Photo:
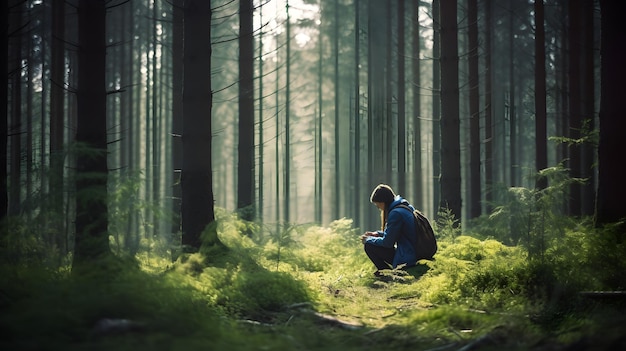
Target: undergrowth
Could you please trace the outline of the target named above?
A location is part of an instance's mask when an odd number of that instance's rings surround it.
[[[582,291],[624,289],[625,245],[613,228],[596,229],[586,220],[563,222],[559,230],[541,236],[543,251],[536,252],[537,245],[507,244],[480,230],[489,227],[489,222],[503,220],[495,215],[462,229],[444,212],[434,226],[439,235],[439,250],[433,261],[422,261],[410,268],[387,271],[377,279],[358,239],[360,232],[349,219],[340,219],[325,227],[313,225],[262,224],[242,221],[235,215],[222,210],[218,212],[218,234],[226,249],[219,251],[206,249],[194,254],[183,254],[172,263],[166,243],[152,243],[132,257],[117,256],[106,264],[108,274],[102,275],[95,266],[93,275],[75,277],[67,264],[55,268],[46,260],[29,259],[21,262],[8,250],[0,267],[0,326],[3,331],[0,348],[10,350],[76,349],[129,350],[135,349],[168,350],[224,349],[235,350],[371,350],[383,348],[423,350],[439,348],[443,350],[475,345],[475,349],[558,349],[603,335],[604,341],[595,344],[608,347],[623,344],[623,301],[598,302],[581,296]],[[20,242],[20,250],[28,253],[31,243],[41,255],[42,247],[35,241]]]

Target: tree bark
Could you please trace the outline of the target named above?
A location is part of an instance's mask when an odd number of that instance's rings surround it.
[[[626,61],[626,47],[622,44],[626,34],[623,17],[626,12],[626,1],[600,0],[602,21],[601,26],[601,97],[599,119],[600,136],[598,154],[598,183],[597,224],[602,225],[618,221],[626,218],[626,207],[623,202],[626,197],[626,188],[622,185],[626,177],[626,169],[622,163],[623,158],[626,153],[626,144],[624,140],[624,130],[626,130],[626,120],[623,116],[623,105],[626,94],[626,69],[624,65]]]
[[[240,0],[239,17],[240,28],[239,37],[239,122],[238,145],[238,163],[237,208],[242,219],[253,220],[255,212],[253,208],[254,200],[254,150],[254,100],[253,67],[254,63],[253,48],[253,0]]]
[[[398,100],[397,123],[398,125],[397,138],[398,188],[406,195],[406,125],[405,106],[406,102],[405,73],[405,36],[404,32],[405,24],[404,18],[405,6],[405,0],[399,0],[396,5],[397,7],[397,26],[398,38],[397,71],[397,81],[398,90],[397,94]]]
[[[1,7],[2,9],[0,17],[0,49],[3,51],[0,54],[0,66],[5,68],[1,70],[2,82],[0,85],[0,106],[3,116],[0,126],[0,221],[4,221],[8,214],[7,170],[8,172],[7,161],[7,153],[8,117],[7,113],[8,109],[8,101],[7,97],[8,91],[8,72],[6,68],[8,65],[8,19],[9,15],[8,10],[8,1],[3,1]],[[5,240],[0,240],[1,243]]]
[[[441,27],[441,117],[441,149],[442,153],[441,172],[441,196],[440,207],[449,209],[457,219],[461,219],[461,174],[460,151],[460,122],[459,118],[458,51],[457,6],[456,1],[441,1],[440,23]]]
[[[484,105],[485,115],[485,134],[484,138],[485,150],[485,192],[486,212],[491,213],[491,204],[493,200],[493,161],[494,157],[493,148],[494,141],[493,134],[492,96],[492,86],[493,70],[491,57],[492,45],[492,5],[491,0],[485,0],[485,74],[484,78],[485,86],[485,101]]]
[[[184,0],[173,0],[172,33],[172,86],[173,90],[172,99],[172,156],[173,179],[172,190],[172,234],[175,238],[180,234],[182,229],[181,222],[181,201],[182,197],[181,188],[182,150],[183,116],[183,52],[184,48],[183,41],[183,36]]]
[[[546,89],[545,47],[544,10],[543,0],[535,0],[534,4],[535,18],[535,129],[536,137],[535,143],[536,151],[535,170],[538,172],[548,167],[547,152],[547,128]],[[538,177],[535,185],[538,190],[544,190],[548,185],[546,177]]]
[[[469,215],[471,219],[481,216],[481,174],[480,153],[481,145],[480,141],[479,80],[479,57],[478,26],[478,7],[477,0],[467,0],[468,14],[468,34],[469,56],[468,70],[469,74],[469,97],[470,127],[470,177],[469,181],[470,185]]]
[[[73,267],[80,267],[86,263],[105,257],[110,254],[107,211],[107,143],[105,65],[106,50],[105,35],[106,0],[80,0],[78,10],[79,20],[78,82],[77,97],[77,124],[76,141],[79,147],[76,163],[77,167],[76,173],[76,234]]]
[[[182,242],[184,249],[198,250],[203,242],[208,245],[214,245],[218,243],[217,233],[214,227],[208,227],[215,221],[214,208],[214,199],[212,187],[212,137],[211,120],[212,102],[211,79],[210,71],[211,65],[211,6],[210,1],[202,0],[186,0],[184,11],[184,61],[183,94],[183,158],[181,187],[182,185]],[[204,238],[202,233],[208,229]]]
[[[49,149],[50,155],[50,171],[48,178],[51,204],[48,210],[52,212],[52,224],[57,234],[56,244],[62,254],[66,252],[66,248],[60,234],[65,232],[63,228],[63,221],[54,218],[62,218],[58,215],[63,214],[64,195],[63,186],[64,164],[64,135],[65,107],[65,92],[64,88],[65,80],[65,0],[52,0],[51,57],[50,72],[51,78],[50,91],[50,113],[49,117],[50,123]]]
[[[422,158],[421,125],[421,67],[420,58],[421,44],[419,14],[419,2],[413,0],[411,7],[412,18],[414,22],[412,26],[412,56],[411,63],[413,82],[412,98],[413,106],[413,176],[413,203],[416,208],[422,209],[424,205],[423,182]]]
[[[432,162],[433,208],[434,218],[436,218],[439,209],[441,196],[441,111],[441,64],[440,60],[441,52],[440,12],[440,0],[432,0],[432,7],[433,29],[433,54],[432,75],[433,79],[432,84],[432,112]]]

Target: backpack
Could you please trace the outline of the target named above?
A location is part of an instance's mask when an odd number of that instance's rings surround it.
[[[431,260],[437,251],[437,244],[434,231],[428,219],[417,209],[413,210],[406,204],[401,204],[396,207],[400,207],[412,212],[414,218],[416,230],[416,240],[414,248],[417,256],[417,260],[426,259]]]

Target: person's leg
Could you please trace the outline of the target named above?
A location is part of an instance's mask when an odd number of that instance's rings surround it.
[[[366,253],[370,259],[374,264],[378,270],[386,269],[390,269],[392,264],[395,253],[395,248],[388,248],[367,243],[364,246],[364,248]]]

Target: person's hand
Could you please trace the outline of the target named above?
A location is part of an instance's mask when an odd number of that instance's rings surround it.
[[[362,243],[364,244],[367,238],[368,237],[372,236],[376,237],[380,236],[377,232],[373,232],[370,231],[366,232],[360,237]]]

